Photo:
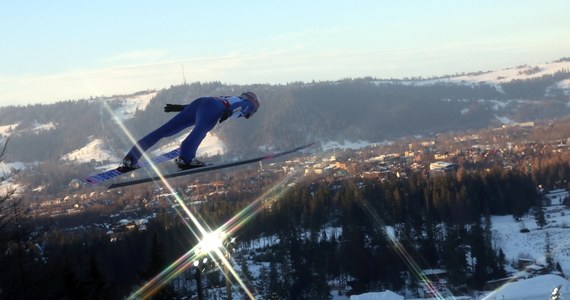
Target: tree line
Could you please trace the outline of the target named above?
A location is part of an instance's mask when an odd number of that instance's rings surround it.
[[[567,114],[567,96],[553,88],[555,83],[570,76],[566,70],[555,74],[534,79],[514,81],[502,84],[503,92],[499,92],[494,86],[483,83],[471,86],[456,84],[411,85],[365,78],[308,83],[292,83],[285,85],[271,85],[265,84],[246,86],[223,84],[219,82],[193,83],[175,86],[159,91],[146,108],[135,112],[134,118],[124,121],[125,127],[138,139],[171,118],[172,114],[164,113],[162,109],[165,103],[185,104],[201,96],[238,95],[245,90],[254,90],[262,100],[262,105],[254,120],[233,122],[231,126],[220,125],[214,130],[233,152],[256,152],[259,145],[272,145],[286,147],[307,139],[340,140],[344,139],[379,141],[408,135],[427,134],[449,130],[476,129],[487,127],[496,119],[493,101],[507,101],[515,99],[534,100],[510,105],[506,115],[521,121],[555,117]],[[110,149],[116,151],[119,156],[132,145],[106,108],[119,108],[128,96],[118,96],[113,98],[65,101],[47,105],[10,106],[0,108],[0,125],[18,124],[13,132],[9,161],[32,161],[57,160],[63,155],[86,145],[90,139],[100,138],[107,142]],[[30,131],[35,122],[42,124],[53,122],[55,128],[42,131]],[[550,96],[545,97],[547,89]]]
[[[275,295],[295,299],[305,298],[327,299],[331,289],[330,282],[345,282],[356,292],[378,289],[400,290],[405,287],[419,287],[423,279],[416,269],[444,268],[448,271],[451,289],[481,288],[488,280],[505,276],[505,260],[503,250],[493,245],[490,214],[512,214],[516,218],[528,213],[537,202],[536,181],[553,173],[548,168],[561,169],[558,163],[534,174],[499,169],[461,176],[424,177],[420,175],[404,180],[395,177],[386,181],[351,179],[340,181],[307,180],[294,187],[282,190],[269,209],[262,210],[238,234],[239,241],[245,245],[251,240],[261,237],[271,237],[280,242],[267,245],[265,250],[244,248],[235,258],[240,261],[251,259],[270,263],[255,279],[250,272],[250,281],[259,283],[260,288],[257,292],[268,297]],[[17,298],[73,299],[122,298],[164,268],[196,243],[195,238],[176,216],[166,211],[160,212],[147,231],[130,233],[113,242],[105,235],[88,227],[71,233],[50,229],[48,242],[35,245],[40,239],[29,235],[34,225],[22,212],[3,213],[9,223],[2,231],[3,249],[11,249],[2,255],[5,262],[0,277],[1,291]],[[231,216],[244,208],[257,195],[241,196],[235,195],[224,199],[209,201],[197,208],[197,212],[213,227],[221,225]],[[157,298],[172,296],[175,292],[168,285]],[[335,234],[326,228],[340,228]]]

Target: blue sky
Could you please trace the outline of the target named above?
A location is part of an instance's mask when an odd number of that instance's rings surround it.
[[[182,67],[187,81],[219,81],[232,84],[252,84],[259,83],[282,84],[295,81],[334,80],[350,77],[402,78],[416,76],[426,77],[457,73],[500,69],[525,64],[543,63],[570,56],[570,1],[318,1],[104,1],[55,1],[12,1],[2,4],[0,11],[0,35],[2,39],[0,50],[0,105],[41,103],[129,93],[150,89],[159,89],[182,83]]]

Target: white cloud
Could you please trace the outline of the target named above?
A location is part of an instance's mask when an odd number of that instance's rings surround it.
[[[129,93],[150,89],[160,89],[182,83],[182,66],[184,67],[186,80],[190,82],[197,81],[217,81],[236,84],[273,83],[284,83],[296,81],[327,80],[335,80],[350,77],[372,76],[382,78],[401,78],[409,76],[424,76],[441,75],[463,72],[483,71],[513,66],[522,62],[507,61],[510,53],[520,45],[498,43],[494,45],[499,49],[496,54],[478,53],[482,49],[492,49],[493,45],[485,44],[453,44],[434,46],[426,48],[404,47],[378,47],[368,50],[360,50],[356,47],[314,48],[307,44],[299,43],[286,43],[286,47],[268,46],[249,53],[238,47],[230,47],[230,52],[220,55],[205,55],[181,59],[173,59],[169,51],[158,49],[128,52],[108,58],[106,62],[113,65],[105,68],[70,72],[51,75],[26,75],[0,78],[0,105],[37,103],[86,98],[93,96],[106,96]],[[315,31],[309,30],[301,34],[311,35]],[[287,40],[291,37],[283,36],[276,39]],[[488,57],[485,63],[480,63],[484,57]],[[495,57],[494,61],[489,60],[490,56]],[[535,62],[523,61],[530,64]]]
[[[125,61],[129,62],[138,61],[157,61],[165,58],[169,55],[169,51],[165,49],[149,49],[145,50],[137,50],[123,53],[106,58],[101,61],[106,62],[115,62],[124,63]]]

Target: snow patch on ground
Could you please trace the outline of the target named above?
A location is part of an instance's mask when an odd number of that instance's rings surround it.
[[[526,216],[521,219],[521,222],[514,221],[512,216],[492,216],[492,222],[493,236],[497,247],[502,248],[508,262],[513,262],[521,258],[529,258],[534,260],[538,263],[545,265],[546,263],[545,255],[546,241],[550,240],[552,254],[555,261],[559,263],[562,269],[565,274],[570,274],[570,212],[562,205],[548,206],[545,213],[548,224],[542,229],[539,228],[533,216]],[[523,227],[530,231],[526,233],[519,232]]]
[[[358,295],[352,295],[349,300],[402,300],[405,298],[391,291],[387,290],[388,291],[380,292],[374,292],[366,293]]]
[[[46,124],[38,123],[38,122],[34,120],[34,123],[31,129],[29,130],[36,132],[38,132],[46,130],[54,129],[56,126],[53,122],[45,123]]]
[[[506,109],[504,108],[510,104],[510,101],[506,101],[490,100],[478,100],[481,102],[489,102],[493,105],[491,107],[493,111],[500,111]]]
[[[543,299],[551,299],[551,295],[553,290],[561,285],[560,295],[561,293],[561,299],[565,299],[570,293],[570,281],[567,280],[559,276],[549,274],[506,284],[483,298],[487,300],[503,300],[516,299],[520,300]]]
[[[370,146],[374,146],[389,145],[393,143],[390,141],[386,141],[379,143],[374,143],[367,141],[360,140],[356,141],[352,141],[344,140],[343,142],[333,141],[328,141],[323,143],[322,146],[323,150],[325,151],[337,149],[345,150],[350,149],[354,150],[359,149],[361,149]]]
[[[502,124],[513,124],[514,122],[514,121],[506,117],[503,117],[495,116],[497,120],[498,119]]]
[[[21,123],[17,123],[6,125],[4,125],[0,126],[0,136],[8,136],[16,132],[24,132],[29,131],[33,132],[38,133],[56,128],[57,123],[56,125],[54,122],[44,123],[40,123],[35,120],[34,120],[32,125],[28,128],[19,130],[16,131],[16,129],[20,124]]]
[[[134,117],[135,112],[138,110],[143,110],[147,107],[150,102],[157,94],[157,92],[150,92],[152,93],[143,94],[132,96],[130,96],[123,98],[123,105],[115,110],[114,113],[116,118],[122,121],[127,120]],[[114,100],[118,100],[115,97]]]
[[[117,161],[120,159],[114,155],[109,151],[105,148],[104,143],[101,139],[94,139],[85,146],[81,148],[64,155],[61,159],[62,160],[70,161],[78,163],[88,163],[94,160],[98,162],[107,161]]]
[[[24,187],[16,182],[10,175],[15,171],[21,170],[25,168],[24,164],[20,162],[16,162],[8,163],[0,162],[0,196],[3,195],[9,191],[14,190],[18,193],[24,190]]]
[[[557,72],[570,69],[570,61],[564,61],[562,62],[554,62],[535,65],[537,66],[521,66],[513,68],[509,68],[497,71],[488,72],[480,74],[473,74],[446,78],[438,81],[473,83],[480,83],[482,82],[490,84],[502,83],[509,82],[513,80],[525,80],[537,78],[547,75],[551,75]]]
[[[197,155],[204,156],[222,155],[227,152],[227,148],[224,142],[216,136],[210,133],[208,133],[206,137],[198,149]]]
[[[19,170],[24,169],[24,164],[20,162],[16,162],[8,163],[0,162],[0,177],[4,177],[6,175],[11,173],[13,169],[14,170]]]
[[[464,296],[453,296],[437,299],[473,299],[496,300],[526,300],[551,299],[552,291],[556,288],[560,288],[561,299],[566,299],[570,294],[570,281],[556,275],[549,274],[527,279],[508,283],[480,298],[475,298]],[[373,292],[350,296],[350,300],[403,300],[405,296],[401,296],[391,291]],[[420,298],[424,300],[436,298]]]
[[[4,125],[0,126],[0,136],[6,136],[10,135],[10,133],[20,124],[18,123],[13,123],[15,124]]]
[[[475,73],[458,76],[451,76],[434,79],[420,80],[406,80],[400,81],[388,80],[378,81],[374,83],[378,85],[384,83],[384,84],[397,83],[406,85],[421,86],[426,86],[438,84],[460,84],[468,86],[475,86],[483,84],[487,84],[494,87],[500,93],[505,94],[501,84],[516,80],[527,80],[541,77],[547,75],[552,75],[558,72],[570,69],[570,61],[562,61],[560,62],[553,62],[541,64],[534,66],[528,66],[526,65],[494,71]],[[557,88],[564,89],[566,95],[570,95],[570,79],[565,79],[556,84]]]
[[[215,135],[211,133],[207,133],[205,138],[200,145],[197,151],[197,156],[209,156],[222,155],[226,153],[228,149],[224,142],[219,138]],[[175,149],[179,147],[182,142],[187,136],[187,134],[183,134],[173,141],[153,151],[152,152],[153,156],[159,155],[164,153]]]

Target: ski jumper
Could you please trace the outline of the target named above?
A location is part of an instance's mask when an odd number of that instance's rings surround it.
[[[191,161],[196,155],[196,151],[208,132],[212,130],[219,121],[220,123],[229,117],[235,119],[243,116],[249,118],[256,110],[255,106],[245,98],[234,96],[221,96],[219,97],[202,97],[195,100],[189,104],[184,106],[184,109],[177,114],[170,120],[138,141],[136,145],[132,147],[127,156],[131,158],[133,166],[136,164],[144,152],[158,142],[161,138],[172,136],[189,127],[194,126],[191,132],[182,142],[180,148],[180,158],[187,162]]]

